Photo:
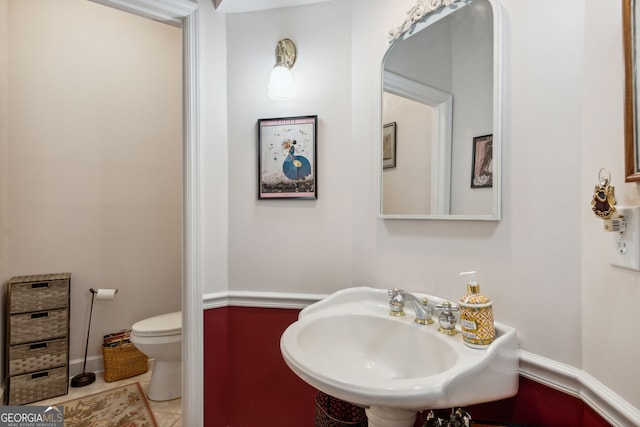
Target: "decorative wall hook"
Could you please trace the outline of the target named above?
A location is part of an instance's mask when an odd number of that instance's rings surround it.
[[[616,212],[616,200],[613,186],[609,185],[611,177],[610,172],[605,168],[599,169],[598,177],[599,183],[595,187],[595,191],[593,195],[591,203],[593,212],[600,218],[606,220],[610,219]]]

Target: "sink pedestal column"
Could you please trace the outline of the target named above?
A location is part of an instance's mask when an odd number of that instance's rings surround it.
[[[413,427],[418,413],[415,411],[404,409],[379,406],[372,406],[365,409],[366,414],[368,418],[368,427]]]

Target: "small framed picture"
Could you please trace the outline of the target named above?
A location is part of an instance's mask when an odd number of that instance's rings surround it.
[[[473,138],[473,154],[472,171],[471,188],[488,188],[492,187],[493,181],[492,167],[493,153],[493,139],[492,134],[490,135],[478,136]]]
[[[265,119],[258,119],[258,178],[258,199],[317,199],[317,116],[300,116],[296,117]]]
[[[383,135],[382,156],[383,168],[392,168],[396,167],[396,122],[391,122],[383,126]]]

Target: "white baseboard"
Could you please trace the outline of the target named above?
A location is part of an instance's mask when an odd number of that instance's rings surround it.
[[[640,426],[640,410],[636,408],[586,372],[580,369],[545,358],[520,349],[520,375],[544,385],[558,390],[580,399],[589,406],[608,422],[615,426],[625,427],[630,426]],[[271,308],[303,308],[326,297],[327,295],[313,294],[240,291],[231,291],[208,294],[204,296],[203,309],[209,309],[230,306],[237,306]]]
[[[104,368],[103,357],[101,356],[94,356],[92,357],[87,357],[86,372],[103,372]],[[69,360],[69,377],[72,378],[76,375],[83,372],[84,358]]]

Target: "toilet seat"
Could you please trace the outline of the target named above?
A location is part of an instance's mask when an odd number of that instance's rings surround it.
[[[170,313],[148,318],[135,323],[131,328],[131,334],[140,337],[157,337],[181,335],[182,331],[182,312],[178,311],[179,312]]]

